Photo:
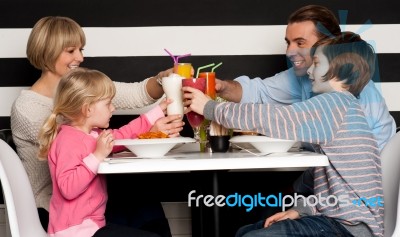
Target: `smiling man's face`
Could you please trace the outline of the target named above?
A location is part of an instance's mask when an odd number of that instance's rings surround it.
[[[316,27],[312,21],[305,21],[303,22],[297,22],[288,24],[286,31],[285,41],[287,42],[287,46],[286,55],[292,64],[296,75],[299,76],[303,76],[307,74],[307,69],[312,65],[312,59],[310,55],[310,50],[313,45],[319,40],[316,31]]]

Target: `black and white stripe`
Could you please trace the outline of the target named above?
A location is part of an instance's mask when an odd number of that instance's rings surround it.
[[[87,37],[87,45],[84,52],[86,61],[81,66],[99,69],[116,81],[139,81],[171,66],[173,62],[163,49],[166,48],[176,54],[193,53],[191,57],[181,60],[191,62],[195,68],[213,62],[224,62],[217,72],[217,77],[224,79],[232,79],[241,75],[267,77],[286,68],[284,33],[288,15],[301,6],[313,3],[327,6],[336,13],[340,10],[348,10],[346,24],[342,24],[343,29],[359,32],[363,38],[373,43],[378,54],[380,70],[380,80],[377,84],[381,89],[389,108],[396,121],[400,125],[400,105],[399,100],[400,76],[400,20],[397,1],[335,1],[295,1],[295,3],[283,1],[263,1],[259,0],[234,2],[225,0],[189,1],[178,0],[174,1],[122,1],[50,1],[40,0],[34,1],[2,0],[0,5],[3,10],[0,17],[0,128],[9,128],[9,108],[20,90],[33,84],[39,76],[39,72],[30,65],[26,58],[25,52],[27,39],[31,28],[39,18],[49,15],[61,15],[71,17],[83,27]],[[124,120],[124,115],[115,115],[114,120]]]

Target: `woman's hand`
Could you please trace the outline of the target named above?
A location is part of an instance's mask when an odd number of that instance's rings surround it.
[[[146,85],[146,90],[150,97],[151,97],[156,100],[160,98],[164,95],[164,92],[162,86],[159,82],[164,77],[168,77],[172,72],[173,74],[173,68],[171,68],[164,71],[159,72],[156,76],[151,77],[148,81]]]
[[[93,154],[98,160],[103,161],[111,152],[113,148],[114,144],[114,139],[110,129],[108,129],[102,131],[97,139],[97,142],[95,152],[94,150]]]
[[[164,117],[157,120],[150,130],[152,132],[154,132],[161,131],[165,133],[170,137],[176,137],[180,136],[179,132],[183,130],[183,127],[185,123],[182,121],[182,115],[170,115],[165,117]]]
[[[157,75],[157,77],[161,78],[166,77],[167,77],[171,74],[173,73],[173,68],[170,68],[164,71],[159,72]]]
[[[183,95],[184,101],[184,106],[189,108],[188,109],[184,111],[186,112],[193,111],[199,114],[203,115],[204,108],[206,103],[211,99],[202,92],[200,90],[190,87],[183,87],[182,89],[184,93]]]
[[[289,219],[298,219],[300,216],[298,212],[294,210],[287,210],[289,211],[281,212],[277,213],[273,215],[266,219],[265,224],[264,222],[264,227],[266,228],[272,225],[272,224],[282,220]]]

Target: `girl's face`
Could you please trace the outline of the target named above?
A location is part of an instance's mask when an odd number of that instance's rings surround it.
[[[90,115],[89,119],[90,123],[89,125],[93,128],[95,127],[102,128],[108,128],[109,126],[110,118],[112,117],[112,113],[116,110],[114,106],[111,102],[111,98],[107,98],[98,101],[90,106]]]
[[[308,74],[312,84],[312,91],[317,94],[334,91],[334,89],[331,85],[331,81],[329,77],[328,80],[324,81],[325,77],[324,77],[328,71],[329,67],[329,62],[327,58],[323,53],[322,50],[323,46],[319,46],[316,50],[314,55],[313,58],[313,62],[312,64],[307,71]]]
[[[79,67],[80,63],[84,62],[83,56],[83,52],[82,54],[83,48],[80,46],[74,46],[72,47],[68,47],[63,50],[60,55],[57,59],[55,65],[56,74],[61,77],[62,76],[68,72],[70,70]]]

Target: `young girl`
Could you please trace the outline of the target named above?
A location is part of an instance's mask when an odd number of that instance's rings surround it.
[[[134,138],[150,129],[156,120],[163,117],[168,101],[164,101],[153,109],[119,129],[101,130],[108,127],[110,119],[115,108],[111,102],[116,92],[115,86],[108,76],[98,71],[82,68],[72,70],[62,77],[57,88],[52,112],[41,129],[39,134],[40,152],[39,156],[45,158],[47,157],[53,186],[53,192],[50,203],[50,212],[48,232],[50,236],[58,237],[75,236],[86,237],[95,236],[117,236],[121,237],[144,236],[158,236],[158,235],[129,227],[107,224],[104,216],[106,204],[108,198],[106,186],[105,177],[97,174],[98,165],[113,151],[122,149],[122,147],[113,147],[115,139]]]
[[[378,144],[368,123],[357,98],[369,79],[374,70],[375,55],[371,46],[354,33],[345,33],[337,38],[318,42],[316,50],[312,51],[313,64],[308,70],[312,86],[312,91],[318,95],[306,101],[287,106],[268,104],[253,104],[217,103],[204,96],[200,91],[187,87],[182,88],[186,92],[183,98],[191,100],[190,109],[204,115],[206,119],[214,120],[226,127],[256,131],[270,137],[293,140],[317,144],[328,157],[330,162],[329,166],[314,168],[314,201],[312,205],[299,198],[296,205],[287,211],[278,213],[255,224],[242,227],[237,233],[236,237],[277,236],[383,236],[383,206],[376,201],[383,198],[380,161]],[[331,196],[344,198],[345,202],[332,202]],[[360,200],[376,200],[371,203]]]

